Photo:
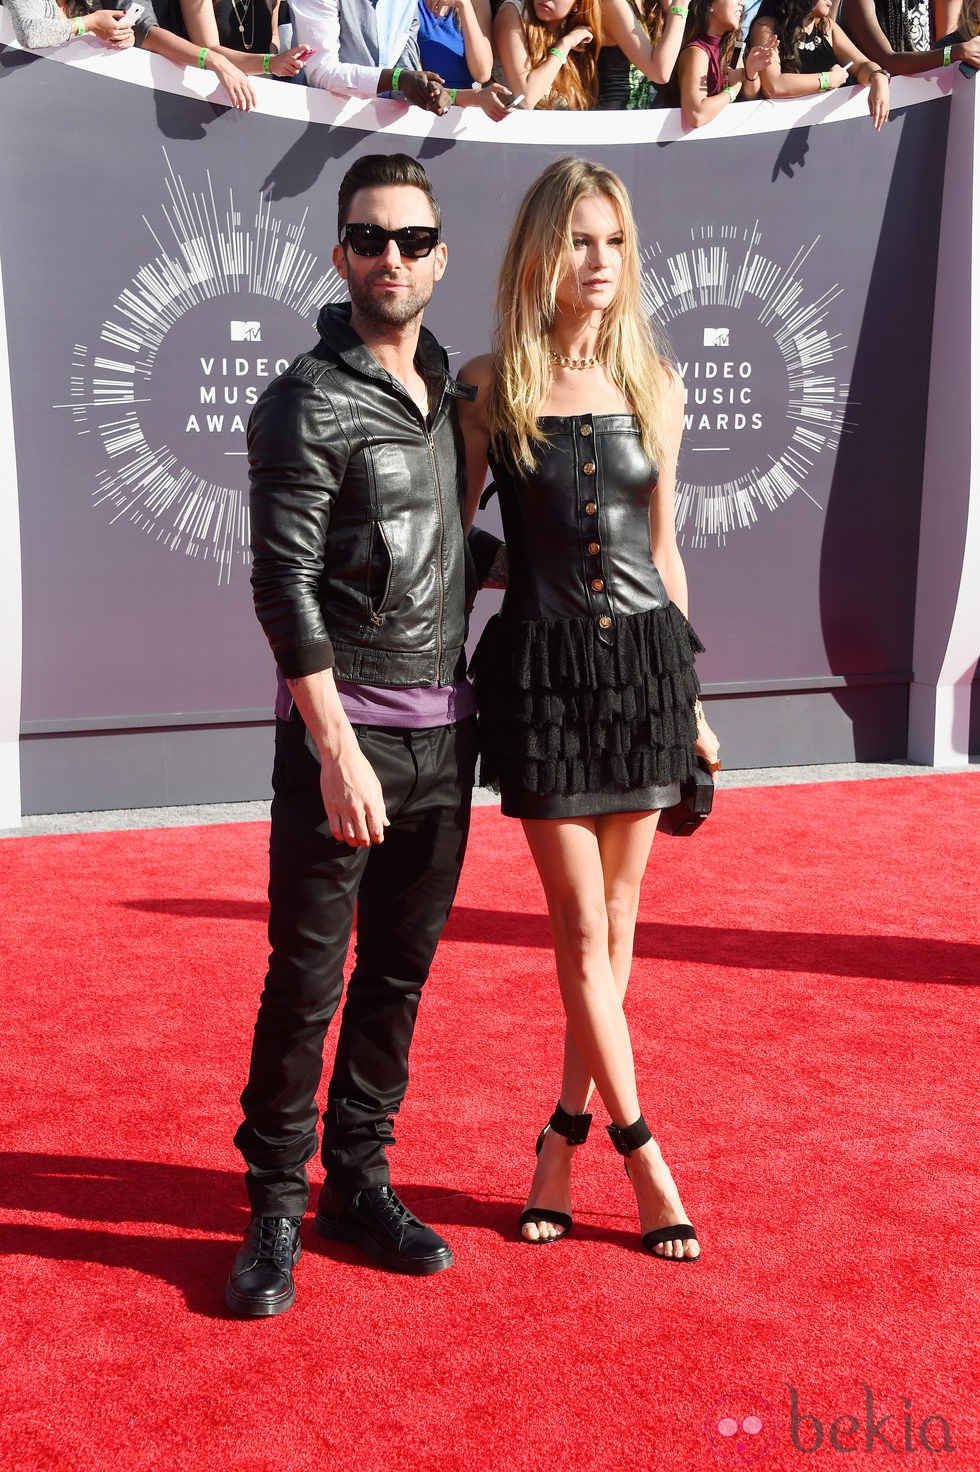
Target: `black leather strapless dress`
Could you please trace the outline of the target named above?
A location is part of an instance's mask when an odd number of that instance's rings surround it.
[[[488,623],[470,664],[481,714],[481,784],[500,791],[505,815],[526,818],[554,818],[667,808],[679,799],[679,783],[693,769],[696,730],[693,708],[699,689],[693,659],[703,647],[682,613],[670,602],[651,554],[649,507],[658,473],[644,454],[635,417],[619,414],[542,418],[547,439],[530,474],[518,470],[507,453],[490,459],[509,557],[508,585],[500,613]]]

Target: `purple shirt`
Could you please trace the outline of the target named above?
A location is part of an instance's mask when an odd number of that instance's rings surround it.
[[[336,685],[344,710],[352,724],[419,729],[449,725],[474,715],[476,711],[475,693],[468,681],[464,680],[452,686],[379,687],[338,680]],[[293,700],[281,671],[277,668],[278,686],[275,713],[278,718],[289,719],[293,706]]]

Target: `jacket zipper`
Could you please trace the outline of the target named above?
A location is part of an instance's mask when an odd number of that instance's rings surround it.
[[[436,654],[437,658],[435,676],[437,685],[440,680],[443,639],[444,589],[443,567],[444,561],[444,520],[441,484],[439,476],[433,435],[426,429],[426,434],[430,453],[437,496],[438,524],[439,528],[438,559],[439,608],[438,617]]]

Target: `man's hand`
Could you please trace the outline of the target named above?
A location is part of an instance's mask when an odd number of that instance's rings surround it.
[[[441,77],[433,72],[429,72],[402,70],[399,80],[399,90],[408,102],[441,116],[449,111],[449,98]]]
[[[366,847],[383,842],[384,828],[389,826],[381,785],[371,765],[354,740],[334,759],[321,755],[321,794],[331,835],[353,847]]]

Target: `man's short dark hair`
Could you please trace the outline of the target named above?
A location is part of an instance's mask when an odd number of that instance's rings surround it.
[[[421,190],[429,201],[437,228],[441,231],[441,212],[426,171],[418,161],[403,153],[388,154],[372,154],[361,157],[348,170],[341,183],[338,196],[338,237],[342,232],[353,197],[360,189],[393,186],[408,186]]]

